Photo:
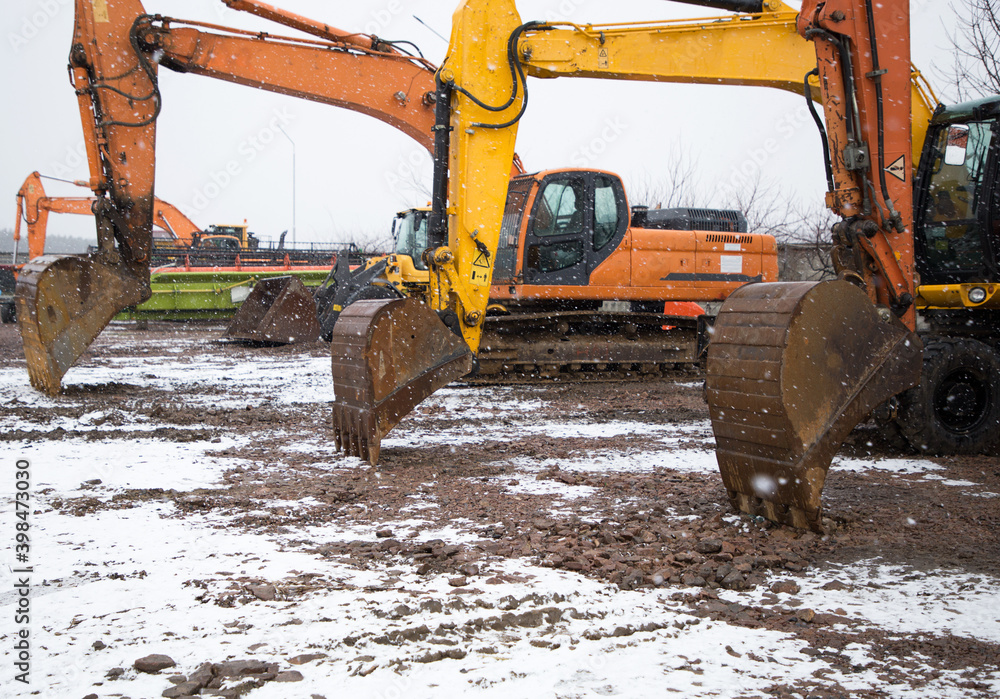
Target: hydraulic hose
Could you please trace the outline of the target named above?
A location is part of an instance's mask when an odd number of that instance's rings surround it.
[[[805,75],[804,82],[804,92],[808,108],[813,118],[820,133],[821,137],[824,159],[825,172],[829,191],[833,192],[835,188],[828,139],[825,127],[816,110],[811,93],[811,87],[809,83],[809,77],[814,75],[819,76],[818,68],[814,68]]]

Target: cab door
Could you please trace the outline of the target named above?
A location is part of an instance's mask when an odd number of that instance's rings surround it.
[[[545,178],[535,199],[525,236],[523,271],[524,283],[530,285],[586,285],[589,275],[587,251],[593,238],[592,207],[589,194],[589,178],[581,173],[556,173]]]
[[[996,281],[998,277],[996,254],[998,229],[993,208],[996,204],[1000,149],[996,121],[971,121],[945,125],[929,133],[928,144],[923,155],[915,205],[917,258],[917,265],[923,284],[944,284],[977,281]]]

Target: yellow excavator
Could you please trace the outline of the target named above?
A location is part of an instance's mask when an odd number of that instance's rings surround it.
[[[448,56],[438,73],[439,85],[433,209],[426,263],[431,271],[431,302],[425,306],[411,300],[361,301],[344,310],[334,334],[334,427],[338,446],[375,464],[381,438],[422,398],[470,370],[481,338],[488,283],[497,255],[507,181],[501,165],[512,153],[517,123],[527,104],[526,75],[557,75],[758,85],[801,90],[822,104],[826,120],[815,119],[822,132],[829,188],[827,205],[844,219],[832,230],[837,280],[818,283],[749,284],[731,295],[718,317],[708,357],[707,393],[722,477],[736,508],[800,527],[821,527],[821,490],[833,456],[847,432],[879,408],[920,448],[927,430],[937,434],[929,450],[976,451],[995,447],[1000,421],[1000,361],[995,350],[998,267],[994,243],[997,149],[992,146],[1000,99],[933,110],[910,65],[908,7],[904,0],[875,4],[870,0],[806,1],[799,15],[777,2],[691,2],[752,12],[732,19],[723,32],[684,25],[682,38],[671,33],[669,24],[557,26],[549,23],[522,23],[510,0],[468,0],[456,11]],[[918,306],[935,322],[925,365],[915,320]],[[812,41],[808,75],[799,63],[776,60],[808,48]],[[715,51],[731,58],[730,72],[720,77],[717,62],[704,60]],[[917,288],[917,266],[929,284]],[[938,207],[943,192],[954,206]]]

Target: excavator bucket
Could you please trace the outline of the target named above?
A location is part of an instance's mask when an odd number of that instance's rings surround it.
[[[336,447],[349,455],[364,459],[374,466],[378,462],[381,439],[419,403],[435,391],[471,371],[473,367],[473,354],[463,339],[451,331],[430,308],[415,299],[358,300],[344,309],[334,327],[331,345],[334,388],[333,424]]]
[[[918,337],[893,318],[883,320],[865,292],[845,281],[751,284],[734,292],[725,302],[715,322],[714,335],[709,345],[706,387],[720,470],[731,501],[738,510],[800,528],[821,529],[821,493],[831,460],[847,434],[879,404],[920,381],[922,346]]]
[[[50,395],[59,394],[62,376],[118,312],[149,297],[149,286],[147,281],[131,274],[124,267],[103,262],[95,255],[79,256],[52,256],[39,257],[23,267],[19,275],[15,295],[16,311],[32,386]]]
[[[258,281],[231,321],[222,337],[229,339],[264,343],[287,344],[297,342],[311,342],[319,339],[320,331],[315,302],[312,294],[298,278],[292,275],[265,279]]]

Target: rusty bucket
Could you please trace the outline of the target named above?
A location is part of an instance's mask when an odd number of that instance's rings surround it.
[[[435,391],[471,371],[474,357],[464,340],[450,330],[430,308],[413,298],[384,300],[359,300],[344,309],[334,327],[331,345],[334,390],[333,423],[335,442],[338,449],[374,464],[378,462],[382,438],[419,403]]]
[[[233,318],[223,335],[226,339],[275,344],[285,344],[316,341],[321,334],[313,296],[299,278],[292,276],[280,276],[258,281]]]
[[[22,268],[19,274],[15,294],[16,313],[32,386],[51,395],[60,393],[62,377],[117,313],[148,298],[150,294],[149,281],[133,274],[122,265],[107,264],[95,255],[77,256],[50,255],[37,258]]]
[[[717,317],[708,351],[706,387],[720,470],[731,501],[738,510],[801,528],[821,529],[821,493],[832,458],[847,434],[879,404],[920,381],[922,351],[919,338],[888,313],[881,316],[863,290],[845,281],[757,284],[744,286],[729,297]]]

